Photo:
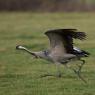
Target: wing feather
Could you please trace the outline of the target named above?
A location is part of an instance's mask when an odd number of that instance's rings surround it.
[[[62,36],[59,35],[55,33],[51,32],[45,34],[48,36],[48,37],[50,41],[50,49],[52,52],[53,53],[58,55],[59,53],[61,56],[61,52],[62,54],[66,52],[63,42],[65,42],[62,37]]]
[[[85,39],[86,35],[84,32],[77,32],[77,29],[58,29],[54,30],[50,30],[44,33],[48,36],[48,37],[50,41],[50,46],[52,50],[58,53],[60,52],[62,53],[69,52],[67,53],[72,53],[73,51],[73,38],[82,40]]]

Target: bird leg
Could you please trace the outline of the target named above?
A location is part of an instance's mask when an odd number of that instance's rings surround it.
[[[85,60],[78,59],[83,62],[79,65],[77,66],[79,67],[77,72],[80,73],[81,73],[81,70],[84,64],[85,64]]]
[[[81,66],[78,65],[79,68],[78,71],[77,71],[73,69],[73,70],[78,76],[78,77],[86,83],[87,83],[85,79],[81,76],[81,70],[84,64],[85,64],[85,60],[79,59],[79,60],[83,62],[79,65]]]
[[[41,76],[41,78],[44,77],[51,76],[62,77],[62,75],[60,69],[60,63],[55,63],[56,65],[57,74],[56,75],[50,74],[45,74]]]
[[[81,76],[81,70],[84,64],[85,64],[85,60],[78,59],[83,62],[82,63],[80,66],[77,67],[79,67],[78,70],[76,70],[73,68],[67,66],[67,64],[65,64],[65,68],[66,67],[74,71],[74,73],[78,75],[78,76],[83,82],[87,83],[85,79]]]
[[[60,65],[62,65],[58,62],[55,62],[56,66],[56,68],[57,72],[56,77],[62,77],[62,74],[60,70]]]

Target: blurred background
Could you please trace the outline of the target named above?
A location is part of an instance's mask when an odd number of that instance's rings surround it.
[[[95,0],[0,0],[0,95],[95,95]],[[34,59],[28,54],[22,51],[18,51],[15,49],[16,45],[21,45],[25,46],[31,50],[32,51],[37,51],[44,50],[48,48],[49,48],[49,44],[48,39],[44,34],[45,31],[53,29],[57,29],[60,28],[75,28],[86,33],[87,37],[86,40],[82,41],[78,40],[74,40],[75,44],[74,45],[91,53],[90,57],[84,58],[86,60],[86,64],[84,66],[82,70],[82,75],[85,79],[87,82],[87,84],[83,83],[72,71],[67,69],[62,65],[60,69],[63,74],[63,78],[51,77],[40,78],[41,75],[48,74],[56,74],[56,69],[55,64],[53,64],[44,60],[38,59],[40,60]],[[77,68],[76,64],[80,62],[74,62],[74,64],[68,64],[72,67],[73,67]]]
[[[63,12],[64,11],[68,12],[77,11],[94,11],[95,9],[95,0],[0,0],[0,10],[3,11],[26,11],[41,12],[47,12],[45,11],[50,12],[55,12],[59,11]]]

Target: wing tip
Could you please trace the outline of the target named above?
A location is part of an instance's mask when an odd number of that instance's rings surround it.
[[[76,39],[85,40],[86,36],[86,33],[84,32],[78,32],[78,30],[74,28],[66,28],[64,29],[55,29],[49,30],[45,32],[45,35],[48,35],[50,33],[56,33],[61,35],[62,33],[62,36],[65,32],[67,35],[69,34],[74,38]]]
[[[85,40],[86,38],[86,33],[84,32],[76,32],[76,35],[74,35],[75,40],[76,39]]]

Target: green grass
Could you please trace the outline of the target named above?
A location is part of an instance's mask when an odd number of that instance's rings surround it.
[[[19,13],[13,12],[15,13],[10,13],[2,12],[4,13],[0,13],[0,95],[94,95],[95,93],[95,57],[94,59],[95,53],[95,13]],[[86,80],[87,80],[88,84],[83,83],[72,71],[68,70],[62,66],[60,70],[64,73],[62,78],[50,77],[40,78],[41,75],[49,73],[54,74],[56,73],[56,69],[55,65],[43,60],[34,59],[33,60],[31,56],[24,52],[15,50],[15,46],[20,44],[23,45],[27,46],[30,50],[36,51],[41,50],[47,48],[49,43],[47,38],[43,33],[48,30],[51,29],[55,29],[57,28],[76,28],[80,30],[80,31],[84,31],[88,34],[87,40],[83,41],[84,42],[78,41],[80,40],[75,41],[75,45],[90,52],[91,56],[88,58],[86,58],[86,63],[83,69],[82,68],[82,73]]]

